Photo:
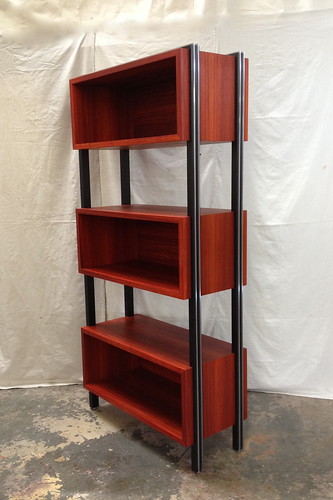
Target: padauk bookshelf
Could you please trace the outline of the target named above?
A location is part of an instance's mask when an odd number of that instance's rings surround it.
[[[194,44],[70,80],[73,147],[79,150],[81,197],[82,208],[77,210],[77,228],[79,271],[85,275],[86,326],[82,328],[82,343],[84,386],[88,389],[91,407],[97,407],[99,396],[185,446],[191,446],[192,470],[202,471],[203,439],[230,426],[234,428],[234,449],[242,449],[243,420],[247,413],[246,376],[246,352],[242,344],[242,288],[246,281],[246,214],[242,206],[242,171],[243,141],[247,139],[247,63],[242,54],[224,55],[201,52]],[[187,156],[187,205],[183,207],[140,205],[131,205],[130,182],[130,149],[185,145]],[[232,142],[232,209],[200,208],[199,152],[201,143]],[[119,149],[122,205],[106,207],[91,207],[90,190],[89,149]],[[185,329],[135,313],[133,287],[189,301],[189,328]],[[232,342],[228,343],[201,334],[201,295],[230,289],[232,294]],[[95,277],[124,285],[125,312],[123,317],[96,324],[94,286]]]

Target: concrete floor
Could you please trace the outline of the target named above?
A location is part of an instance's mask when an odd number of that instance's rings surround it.
[[[333,499],[333,401],[259,393],[249,393],[249,417],[245,425],[245,448],[238,454],[231,449],[231,429],[205,440],[204,472],[197,475],[191,472],[189,451],[113,407],[103,402],[97,411],[90,411],[87,402],[87,392],[78,386],[68,386],[0,391],[0,500],[63,500],[146,499],[158,500],[249,499],[261,500],[280,499]]]

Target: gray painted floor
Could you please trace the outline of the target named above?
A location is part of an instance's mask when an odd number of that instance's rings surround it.
[[[243,452],[237,453],[231,449],[231,429],[205,440],[204,472],[197,475],[191,472],[189,451],[113,407],[103,402],[97,411],[90,411],[87,402],[87,392],[78,386],[68,386],[0,391],[0,500],[59,500],[150,499],[154,500],[219,499],[333,499],[333,401],[259,393],[249,393],[249,417],[245,425],[245,446]]]

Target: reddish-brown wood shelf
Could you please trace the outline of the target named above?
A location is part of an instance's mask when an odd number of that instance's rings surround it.
[[[79,270],[83,274],[158,293],[183,299],[190,299],[190,221],[185,207],[173,207],[142,205],[119,205],[121,206],[77,209],[78,252]],[[229,210],[215,209],[201,209],[201,267],[202,275],[201,290],[203,295],[232,288],[234,284],[233,213]],[[246,249],[246,213],[244,213],[244,237]],[[244,282],[246,282],[246,250],[244,254]]]
[[[74,149],[112,148],[127,148],[146,147],[158,144],[183,143],[190,138],[190,114],[189,110],[190,90],[190,49],[180,48],[171,51],[75,78],[70,80],[71,109],[73,144]],[[200,52],[201,142],[210,142],[233,141],[235,137],[235,57],[232,56]],[[245,138],[247,138],[247,119],[245,126]],[[245,114],[247,118],[247,98],[245,105]]]
[[[82,340],[84,383],[85,388],[185,446],[190,446],[193,442],[192,370],[189,364],[189,339],[187,330],[143,315],[135,315],[105,322],[82,328]],[[204,438],[233,425],[235,420],[234,393],[234,380],[235,376],[234,357],[229,343],[203,335],[202,340],[203,386],[203,410]],[[244,404],[245,410],[244,419],[247,414],[247,395],[245,390]],[[246,350],[244,350],[244,360],[246,369]]]
[[[90,206],[89,149],[118,149],[122,150],[168,146],[187,145],[188,207],[126,205],[77,209],[78,270],[83,274],[125,285],[125,317],[95,324],[94,279],[85,278],[86,313],[88,326],[82,328],[82,343],[84,387],[90,392],[89,405],[97,408],[99,396],[184,446],[192,446],[192,469],[197,472],[202,468],[202,439],[234,425],[233,440],[234,450],[242,447],[242,419],[247,418],[247,350],[242,348],[241,283],[246,284],[247,264],[247,213],[243,211],[243,225],[231,210],[200,209],[200,223],[194,215],[199,204],[196,173],[200,144],[235,141],[232,150],[232,207],[241,207],[242,180],[242,139],[248,139],[248,62],[242,54],[224,55],[198,51],[198,46],[191,45],[82,76],[70,80],[70,94],[73,148],[84,150],[80,156],[81,201],[84,208]],[[199,327],[200,303],[198,296],[235,288],[232,296],[233,344],[201,334]],[[138,314],[134,314],[133,287],[181,299],[190,299],[189,304],[189,330]],[[130,202],[129,151],[120,151],[122,201]],[[244,117],[244,137],[240,138],[238,132],[242,129]],[[199,265],[202,283],[197,280]],[[196,257],[200,244],[200,262]],[[202,362],[202,393],[200,367]],[[239,261],[243,252],[243,267]]]

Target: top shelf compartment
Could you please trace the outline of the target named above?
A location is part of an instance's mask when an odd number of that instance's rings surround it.
[[[113,148],[122,149],[146,147],[156,144],[184,143],[190,139],[190,53],[189,49],[178,49],[72,79],[70,85],[73,144],[74,149]],[[235,57],[209,53],[200,52],[200,100],[201,142],[227,142],[235,140]],[[247,118],[247,97],[245,106]],[[248,133],[245,126],[245,139]]]

